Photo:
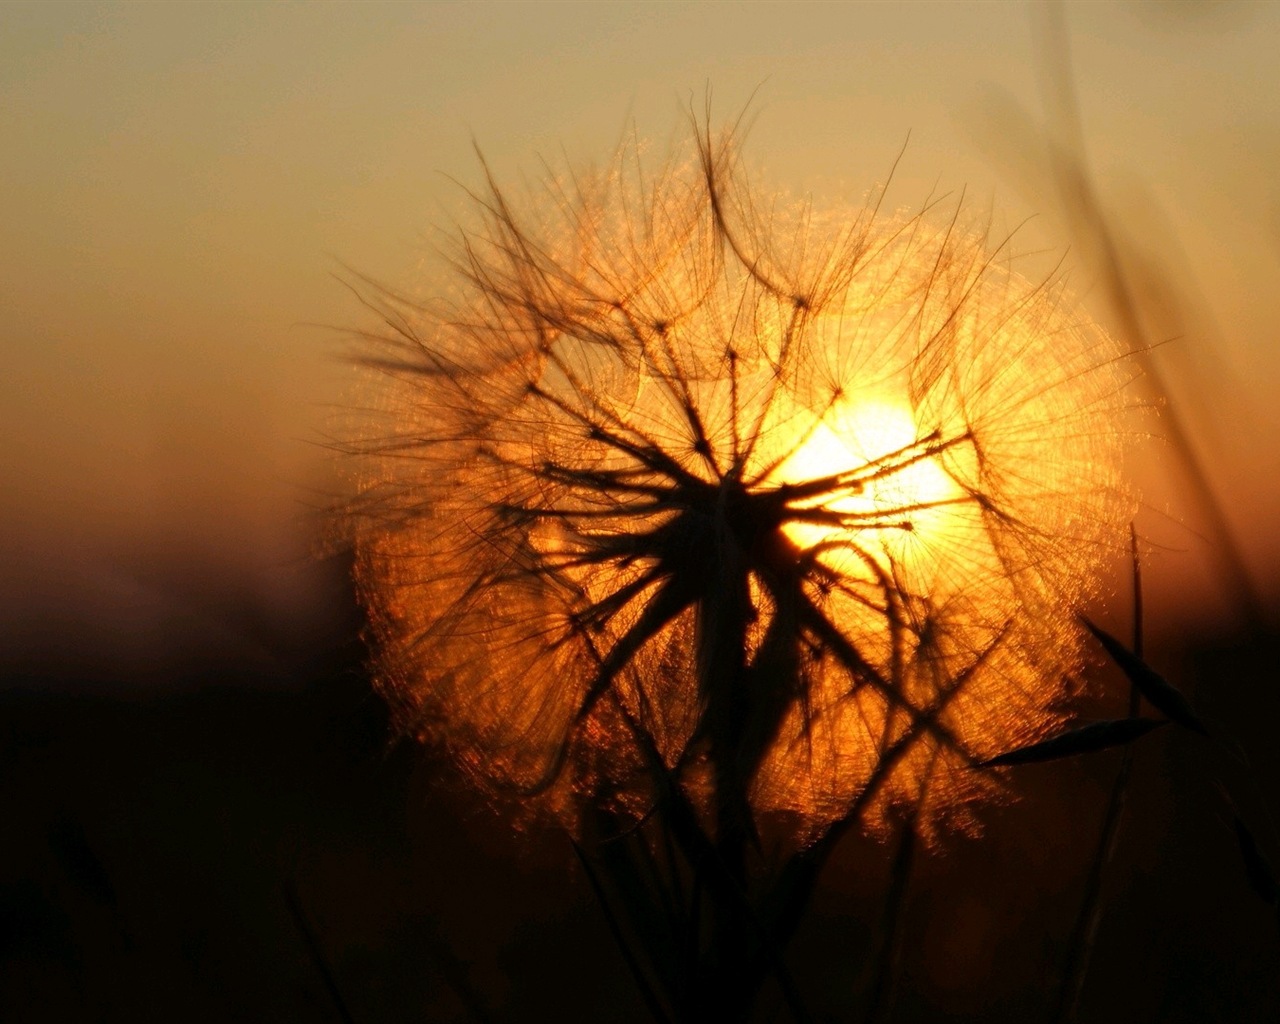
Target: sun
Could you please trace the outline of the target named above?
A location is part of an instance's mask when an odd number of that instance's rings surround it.
[[[842,485],[812,500],[808,506],[838,514],[839,522],[788,521],[782,529],[802,551],[824,546],[834,551],[849,543],[869,551],[884,568],[909,557],[913,547],[945,540],[948,529],[959,525],[958,509],[969,497],[943,462],[944,454],[955,463],[957,445],[946,442],[938,428],[923,429],[906,398],[873,395],[840,402],[802,428],[793,451],[771,477],[779,484],[801,484],[818,479],[839,477]]]

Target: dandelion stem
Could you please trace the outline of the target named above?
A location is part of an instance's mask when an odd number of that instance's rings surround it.
[[[905,931],[904,922],[909,884],[916,854],[917,840],[916,832],[919,807],[918,801],[901,827],[898,846],[891,870],[889,886],[880,934],[880,952],[872,961],[877,967],[869,1003],[868,1024],[885,1024],[891,1016],[900,975]]]

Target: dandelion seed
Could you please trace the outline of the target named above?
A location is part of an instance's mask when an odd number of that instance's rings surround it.
[[[801,843],[857,805],[874,831],[895,804],[921,800],[920,828],[967,823],[966,807],[998,783],[968,766],[1046,735],[1079,652],[1076,607],[1090,591],[1118,513],[1118,352],[1102,331],[1066,305],[1059,285],[1027,283],[956,207],[949,220],[879,214],[873,205],[846,217],[770,201],[739,170],[733,140],[699,132],[692,158],[651,177],[627,151],[605,173],[554,180],[519,213],[492,180],[454,254],[456,301],[434,310],[384,294],[377,301],[388,329],[366,353],[383,413],[360,450],[365,475],[355,516],[359,584],[376,633],[378,680],[410,731],[448,748],[478,784],[575,823],[587,805],[641,816],[664,785],[684,793],[721,843],[779,826]]]

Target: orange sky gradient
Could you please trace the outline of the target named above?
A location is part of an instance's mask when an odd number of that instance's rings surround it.
[[[420,274],[435,226],[446,226],[480,176],[473,138],[503,181],[539,176],[539,155],[576,164],[607,159],[631,119],[660,155],[712,87],[719,120],[735,116],[755,91],[747,156],[773,185],[859,205],[911,136],[889,196],[892,206],[915,208],[932,192],[966,191],[973,205],[992,208],[995,236],[1019,226],[1017,247],[1048,272],[1066,250],[1070,287],[1107,320],[1096,265],[1059,211],[1044,152],[1009,119],[1013,107],[1042,122],[1040,18],[1024,4],[614,4],[154,5],[0,5],[0,337],[5,359],[0,381],[0,644],[36,660],[91,649],[99,661],[142,664],[163,644],[244,642],[247,619],[320,623],[325,600],[306,572],[323,508],[343,486],[323,440],[348,382],[339,327],[368,325],[367,316],[333,275],[345,266],[412,291],[432,292]],[[1265,599],[1280,604],[1280,195],[1280,74],[1273,53],[1280,21],[1278,5],[1083,4],[1066,11],[1085,145],[1109,222],[1160,285],[1145,317],[1151,337],[1168,341],[1155,354]],[[1165,623],[1224,620],[1231,612],[1173,450],[1153,442],[1133,460],[1147,503],[1138,530],[1153,542],[1149,575],[1155,613]]]

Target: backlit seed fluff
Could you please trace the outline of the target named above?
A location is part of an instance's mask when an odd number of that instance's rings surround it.
[[[575,827],[588,806],[638,818],[668,791],[683,794],[712,831],[777,832],[802,843],[851,810],[874,832],[897,806],[918,806],[922,830],[968,822],[969,806],[999,783],[971,763],[1041,737],[1060,722],[1065,684],[1080,657],[1076,613],[1127,515],[1117,476],[1124,369],[1114,343],[1067,302],[1058,282],[1028,282],[956,204],[905,216],[865,207],[824,212],[765,193],[741,171],[732,138],[697,132],[689,155],[655,171],[628,148],[604,172],[553,177],[517,206],[491,180],[450,253],[450,278],[430,289],[450,297],[426,305],[377,293],[386,329],[365,339],[369,415],[358,443],[361,491],[352,511],[359,588],[371,618],[378,681],[406,729],[449,751],[480,788]]]

